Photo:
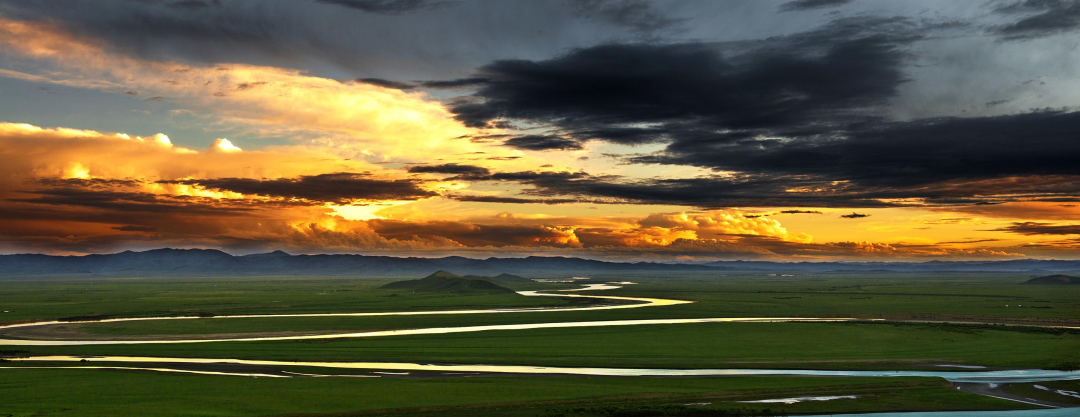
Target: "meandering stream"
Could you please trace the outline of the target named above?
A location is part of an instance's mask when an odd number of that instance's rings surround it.
[[[79,322],[47,321],[0,326],[0,345],[19,346],[117,345],[267,341],[329,339],[459,333],[504,330],[518,330],[556,328],[624,326],[667,324],[738,322],[830,322],[860,320],[852,318],[799,318],[771,317],[655,319],[588,321],[444,327],[299,335],[236,337],[194,337],[186,339],[169,338],[163,339],[140,338],[136,340],[66,340],[15,338],[3,337],[4,331],[9,329],[67,324],[131,322],[138,321],[193,320],[260,318],[337,317],[488,314],[587,311],[635,308],[688,304],[694,301],[653,298],[573,294],[531,291],[519,291],[520,295],[536,297],[588,298],[622,303],[579,307],[519,308],[451,310],[354,313],[310,313],[255,315],[235,315],[204,317],[191,316],[118,318]],[[588,284],[581,288],[555,291],[571,292],[618,289],[622,286],[607,284]]]
[[[1080,371],[1037,370],[959,371],[886,371],[753,369],[680,369],[560,367],[513,365],[471,365],[382,362],[344,362],[288,361],[200,358],[105,356],[41,356],[12,359],[18,362],[69,362],[150,365],[160,368],[162,364],[209,365],[245,365],[271,368],[300,367],[335,369],[459,373],[525,374],[630,377],[664,377],[751,376],[817,376],[840,377],[938,377],[954,382],[1003,383],[1033,382],[1080,379]]]
[[[87,357],[83,356],[37,356],[10,359],[14,362],[29,364],[38,369],[123,369],[259,377],[373,377],[361,375],[330,375],[300,374],[282,369],[296,367],[350,370],[491,374],[566,375],[628,377],[715,376],[762,376],[766,375],[852,377],[937,377],[959,383],[1024,383],[1059,380],[1080,380],[1080,371],[1036,370],[1012,370],[873,371],[755,369],[663,369],[556,367],[505,365],[468,365],[415,363],[278,361],[207,358],[140,357],[120,356]],[[251,337],[129,340],[55,340],[0,338],[1,346],[52,346],[231,342],[375,337],[554,328],[622,326],[669,324],[736,322],[831,322],[861,320],[852,318],[725,317],[721,318],[663,319],[586,321],[426,328],[325,334]],[[246,315],[204,317],[147,317],[106,319],[87,323],[106,323],[131,321],[311,317],[342,317],[483,314],[583,311],[637,308],[685,304],[693,301],[652,298],[571,294],[565,292],[617,289],[621,286],[609,284],[589,284],[581,288],[555,292],[521,291],[521,295],[600,299],[622,303],[580,307],[477,309],[463,310],[345,313]],[[893,413],[863,414],[859,416],[900,417],[955,417],[1000,415],[983,412],[972,414],[960,412],[937,413]],[[999,413],[1003,417],[1054,417],[1074,414],[1058,413],[1056,409]],[[273,372],[240,372],[233,370],[186,369],[185,366],[258,366]],[[47,321],[0,326],[0,337],[5,330],[35,326],[49,326],[73,322]],[[79,362],[71,367],[46,364]],[[8,366],[0,369],[28,369]]]

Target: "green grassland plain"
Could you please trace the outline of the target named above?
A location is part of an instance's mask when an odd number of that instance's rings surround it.
[[[1080,315],[1080,286],[1020,285],[1030,274],[843,274],[776,277],[763,274],[640,276],[621,274],[597,279],[618,281],[631,280],[639,284],[595,294],[641,296],[695,300],[691,305],[606,312],[621,317],[714,317],[860,315],[965,315],[1000,318],[1077,319]],[[421,294],[377,289],[390,280],[327,278],[215,278],[181,279],[171,278],[83,279],[75,278],[29,279],[1,281],[2,322],[51,319],[97,314],[122,317],[159,315],[321,313],[565,305],[573,300],[555,298],[496,295]],[[575,288],[572,284],[538,284],[508,285],[516,289],[542,289]]]
[[[1080,332],[1026,327],[898,323],[710,323],[597,328],[520,330],[397,337],[265,342],[220,342],[193,344],[1,347],[27,354],[160,356],[298,360],[524,364],[533,365],[690,368],[923,369],[943,363],[1022,368],[1063,368],[1080,364]],[[768,408],[700,398],[759,398],[763,395],[838,393],[816,384],[856,383],[857,378],[480,378],[433,380],[353,379],[318,378],[278,380],[118,371],[4,369],[0,381],[0,413],[26,415],[46,411],[42,404],[85,411],[77,415],[113,415],[127,404],[172,411],[160,415],[253,415],[338,412],[383,413],[387,409],[410,407],[393,413],[436,415],[644,415],[656,414],[689,415],[711,410],[681,404],[712,401],[716,413],[738,410],[761,411]],[[707,317],[853,317],[931,320],[954,319],[1020,324],[1055,324],[1080,318],[1080,287],[1021,285],[1029,274],[837,274],[784,277],[765,274],[689,274],[668,276],[623,274],[597,277],[600,281],[634,281],[638,284],[591,294],[684,299],[695,303],[674,306],[592,311],[458,315],[306,318],[210,319],[145,322],[63,324],[80,333],[125,337],[167,334],[203,335],[289,331],[370,330],[544,322]],[[587,305],[591,301],[546,297],[417,293],[377,289],[389,279],[279,278],[26,279],[0,283],[0,317],[7,323],[93,315],[113,317],[360,312]],[[910,404],[937,404],[935,409],[1009,409],[1024,405],[955,391],[935,379],[923,379],[914,386],[882,388],[881,393],[849,400],[793,405],[781,410],[793,413],[913,409]],[[576,284],[511,284],[514,289],[571,289]],[[71,389],[77,381],[108,388],[108,396]],[[70,405],[29,393],[66,390]],[[698,393],[673,400],[668,397],[687,393],[676,381],[699,381]],[[163,390],[140,403],[127,397],[155,385]],[[766,388],[746,394],[756,384],[803,384],[797,389]],[[178,400],[190,395],[206,396],[205,406]]]
[[[914,410],[977,410],[1017,408],[1018,403],[958,392],[938,380],[926,378],[784,378],[755,377],[715,378],[569,378],[565,377],[501,378],[384,379],[354,378],[304,378],[288,379],[166,374],[131,371],[0,369],[0,413],[16,416],[64,415],[97,416],[137,415],[144,416],[250,416],[295,414],[309,416],[328,414],[339,417],[347,415],[554,416],[679,415],[772,415],[837,411]],[[795,397],[810,395],[855,395],[860,398],[797,404],[746,404],[733,401]]]
[[[710,323],[599,328],[516,330],[436,335],[296,341],[145,345],[34,347],[21,349],[37,354],[79,354],[224,357],[285,360],[366,360],[578,366],[830,368],[853,369],[909,368],[940,362],[1001,367],[1061,368],[1080,362],[1080,332],[1012,326],[977,326],[932,324],[852,323]],[[634,277],[616,276],[609,279],[632,279],[639,284],[594,293],[694,300],[685,305],[597,311],[413,316],[210,319],[106,323],[72,323],[59,326],[65,330],[114,336],[246,334],[289,331],[355,331],[525,323],[665,318],[728,317],[967,317],[991,320],[1057,320],[1080,316],[1080,291],[1074,287],[1021,285],[1026,275],[955,274],[929,277],[918,275],[843,275],[775,277],[763,274],[738,276]],[[4,307],[22,319],[50,319],[81,315],[127,316],[393,311],[474,308],[567,306],[576,300],[548,297],[415,293],[378,289],[384,281],[333,279],[229,279],[191,280],[133,279],[97,283],[84,281],[20,282],[18,288],[3,286]],[[525,284],[529,288],[576,288],[570,284]]]

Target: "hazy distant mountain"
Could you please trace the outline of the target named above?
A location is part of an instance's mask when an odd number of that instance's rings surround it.
[[[1024,284],[1060,285],[1065,285],[1080,284],[1080,277],[1076,277],[1058,274],[1045,276],[1033,278],[1024,282]]]
[[[743,272],[772,274],[906,272],[978,272],[1069,273],[1080,271],[1080,261],[1038,260],[1017,260],[990,262],[805,262],[793,263],[758,261],[730,261],[694,264],[643,262],[614,262],[565,257],[542,257],[473,259],[458,256],[431,258],[354,255],[292,255],[279,251],[269,253],[238,256],[215,250],[201,249],[158,249],[141,252],[126,251],[114,254],[75,256],[53,256],[36,254],[0,255],[0,277],[18,277],[68,275],[149,276],[326,276],[381,277],[424,276],[441,269],[478,276],[470,278],[506,283],[525,278],[577,275],[593,273],[647,273],[670,274],[685,272],[710,273]]]
[[[837,272],[1036,272],[1040,271],[1051,272],[1059,272],[1080,271],[1080,261],[1060,260],[1019,259],[1004,261],[938,261],[916,262],[800,262],[796,263],[761,261],[722,261],[702,264],[738,271],[757,271],[775,273]]]
[[[645,262],[631,263],[610,262],[562,257],[497,258],[473,259],[457,256],[438,258],[401,257],[354,255],[292,255],[279,251],[262,254],[235,256],[217,250],[195,249],[158,249],[141,252],[128,251],[116,254],[77,256],[53,256],[32,254],[18,255],[0,255],[0,277],[85,274],[134,276],[251,276],[268,275],[380,277],[423,276],[439,270],[452,270],[479,276],[475,278],[496,282],[510,282],[528,279],[512,275],[547,276],[590,272],[651,271],[671,271],[673,265]],[[675,269],[687,271],[717,271],[721,268],[700,265],[679,265]]]
[[[380,287],[386,289],[395,289],[424,292],[461,293],[488,294],[506,294],[515,293],[515,291],[486,280],[474,279],[468,279],[449,272],[440,270],[422,279],[393,282]]]

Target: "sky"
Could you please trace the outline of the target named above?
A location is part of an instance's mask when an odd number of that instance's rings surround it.
[[[237,254],[283,250],[290,253],[354,253],[402,256],[567,256],[619,260],[929,261],[940,260],[1080,259],[1080,0],[919,1],[819,0],[746,1],[529,0],[314,0],[310,1],[142,0],[40,2],[0,0],[0,253],[88,254],[159,248],[214,248]]]

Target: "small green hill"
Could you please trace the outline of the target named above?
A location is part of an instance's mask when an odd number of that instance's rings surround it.
[[[485,280],[465,278],[452,273],[441,270],[421,279],[393,282],[380,287],[384,289],[398,289],[425,292],[492,294],[512,294],[516,291]]]
[[[494,276],[466,275],[462,278],[486,281],[497,283],[531,283],[535,281],[520,276],[504,273]]]
[[[1075,277],[1059,274],[1051,275],[1033,278],[1023,283],[1026,284],[1034,284],[1065,285],[1080,284],[1080,277]]]

